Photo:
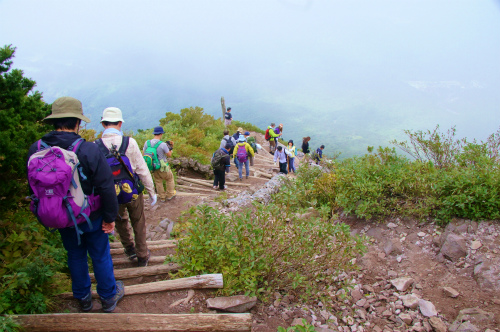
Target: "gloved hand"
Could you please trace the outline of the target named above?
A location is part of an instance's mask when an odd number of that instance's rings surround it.
[[[162,159],[161,161],[160,159],[160,166],[161,164],[160,171],[162,172],[166,172],[168,170],[168,166],[166,162]]]
[[[157,195],[155,194],[154,193],[151,197],[151,206],[154,206],[156,204],[157,200]]]

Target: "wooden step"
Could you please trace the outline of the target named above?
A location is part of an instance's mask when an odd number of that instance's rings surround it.
[[[160,281],[129,286],[125,286],[125,296],[130,295],[152,293],[163,291],[167,291],[183,289],[194,289],[217,288],[223,288],[223,274],[206,274],[191,277]],[[68,299],[73,298],[73,292],[65,292],[58,295],[62,298]],[[92,291],[92,297],[97,298],[99,297],[96,291]]]
[[[114,269],[115,280],[125,279],[134,278],[144,276],[160,275],[169,273],[169,272],[178,270],[180,266],[173,263],[168,263],[170,264],[157,265],[142,267],[122,269]],[[89,273],[91,281],[95,281],[94,273]]]
[[[173,248],[177,247],[177,244],[175,243],[165,243],[163,244],[148,246],[148,248],[150,251],[163,249],[168,248]],[[118,248],[114,249],[110,249],[111,256],[112,255],[124,254],[124,249],[122,248]]]
[[[125,257],[126,258],[112,258],[113,264],[114,265],[119,265],[131,263],[137,264],[137,259],[131,260],[130,259]],[[161,264],[165,261],[166,257],[167,256],[151,256],[149,259],[148,263],[149,265],[156,264]]]
[[[184,331],[219,331],[223,332],[230,331],[251,331],[252,319],[250,313],[236,314],[153,314],[119,313],[108,314],[104,313],[65,313],[59,314],[16,315],[11,317],[27,331],[36,332],[91,332],[95,331],[100,332],[154,331],[159,332]]]
[[[170,244],[175,245],[177,244],[177,240],[158,240],[156,241],[147,241],[146,243],[148,246],[166,244]],[[110,248],[123,248],[121,242],[110,242]]]

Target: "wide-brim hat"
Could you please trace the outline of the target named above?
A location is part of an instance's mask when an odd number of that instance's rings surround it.
[[[105,109],[104,109],[102,117],[101,122],[105,121],[110,122],[125,122],[122,116],[122,112],[119,108],[115,107],[109,107]]]
[[[245,142],[246,140],[244,136],[242,135],[240,135],[238,141],[241,142]]]
[[[52,110],[52,114],[46,117],[44,120],[54,119],[61,118],[77,118],[86,122],[89,123],[91,122],[89,118],[83,115],[82,103],[78,100],[72,97],[60,97],[54,101],[51,108]]]
[[[237,130],[238,132],[243,133],[243,130],[240,126]]]

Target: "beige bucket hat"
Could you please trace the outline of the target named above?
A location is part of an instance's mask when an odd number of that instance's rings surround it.
[[[72,97],[60,97],[53,102],[52,107],[52,114],[46,117],[44,120],[60,118],[77,118],[86,122],[90,124],[90,119],[83,115],[82,103],[78,100]]]
[[[119,108],[115,107],[109,107],[105,109],[104,109],[102,117],[101,122],[105,121],[112,122],[125,122],[122,116],[122,112]]]

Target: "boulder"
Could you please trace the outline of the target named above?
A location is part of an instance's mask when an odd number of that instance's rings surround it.
[[[420,298],[417,295],[413,294],[409,294],[401,296],[400,295],[400,299],[403,301],[403,305],[408,308],[412,309],[416,309],[418,307]]]
[[[467,251],[466,250],[466,243],[464,237],[453,233],[448,233],[443,242],[440,252],[444,257],[452,261],[457,261],[461,258],[466,256]]]
[[[483,260],[475,266],[474,271],[474,277],[481,289],[492,291],[500,291],[500,258],[495,258],[490,260]]]
[[[438,313],[435,307],[432,302],[421,299],[419,301],[419,309],[423,316],[428,317],[437,316]]]
[[[447,332],[448,330],[446,326],[442,320],[436,316],[434,316],[429,319],[429,322],[435,332]]]
[[[397,278],[390,281],[393,286],[399,291],[405,291],[413,284],[414,280],[415,279],[407,277],[403,277],[401,278]]]
[[[237,313],[241,313],[246,312],[256,305],[257,301],[257,297],[250,297],[242,295],[237,295],[237,296],[209,298],[206,302],[209,309],[214,309],[224,311]]]
[[[455,324],[452,324],[450,327],[449,331],[452,332],[478,332],[481,330],[468,321],[467,322],[461,323],[455,326]]]
[[[459,292],[454,289],[451,287],[443,287],[443,290],[444,294],[450,297],[455,298],[459,296]]]
[[[383,249],[386,255],[395,254],[393,255],[398,255],[402,254],[402,247],[401,242],[397,239],[388,239],[385,243]]]

